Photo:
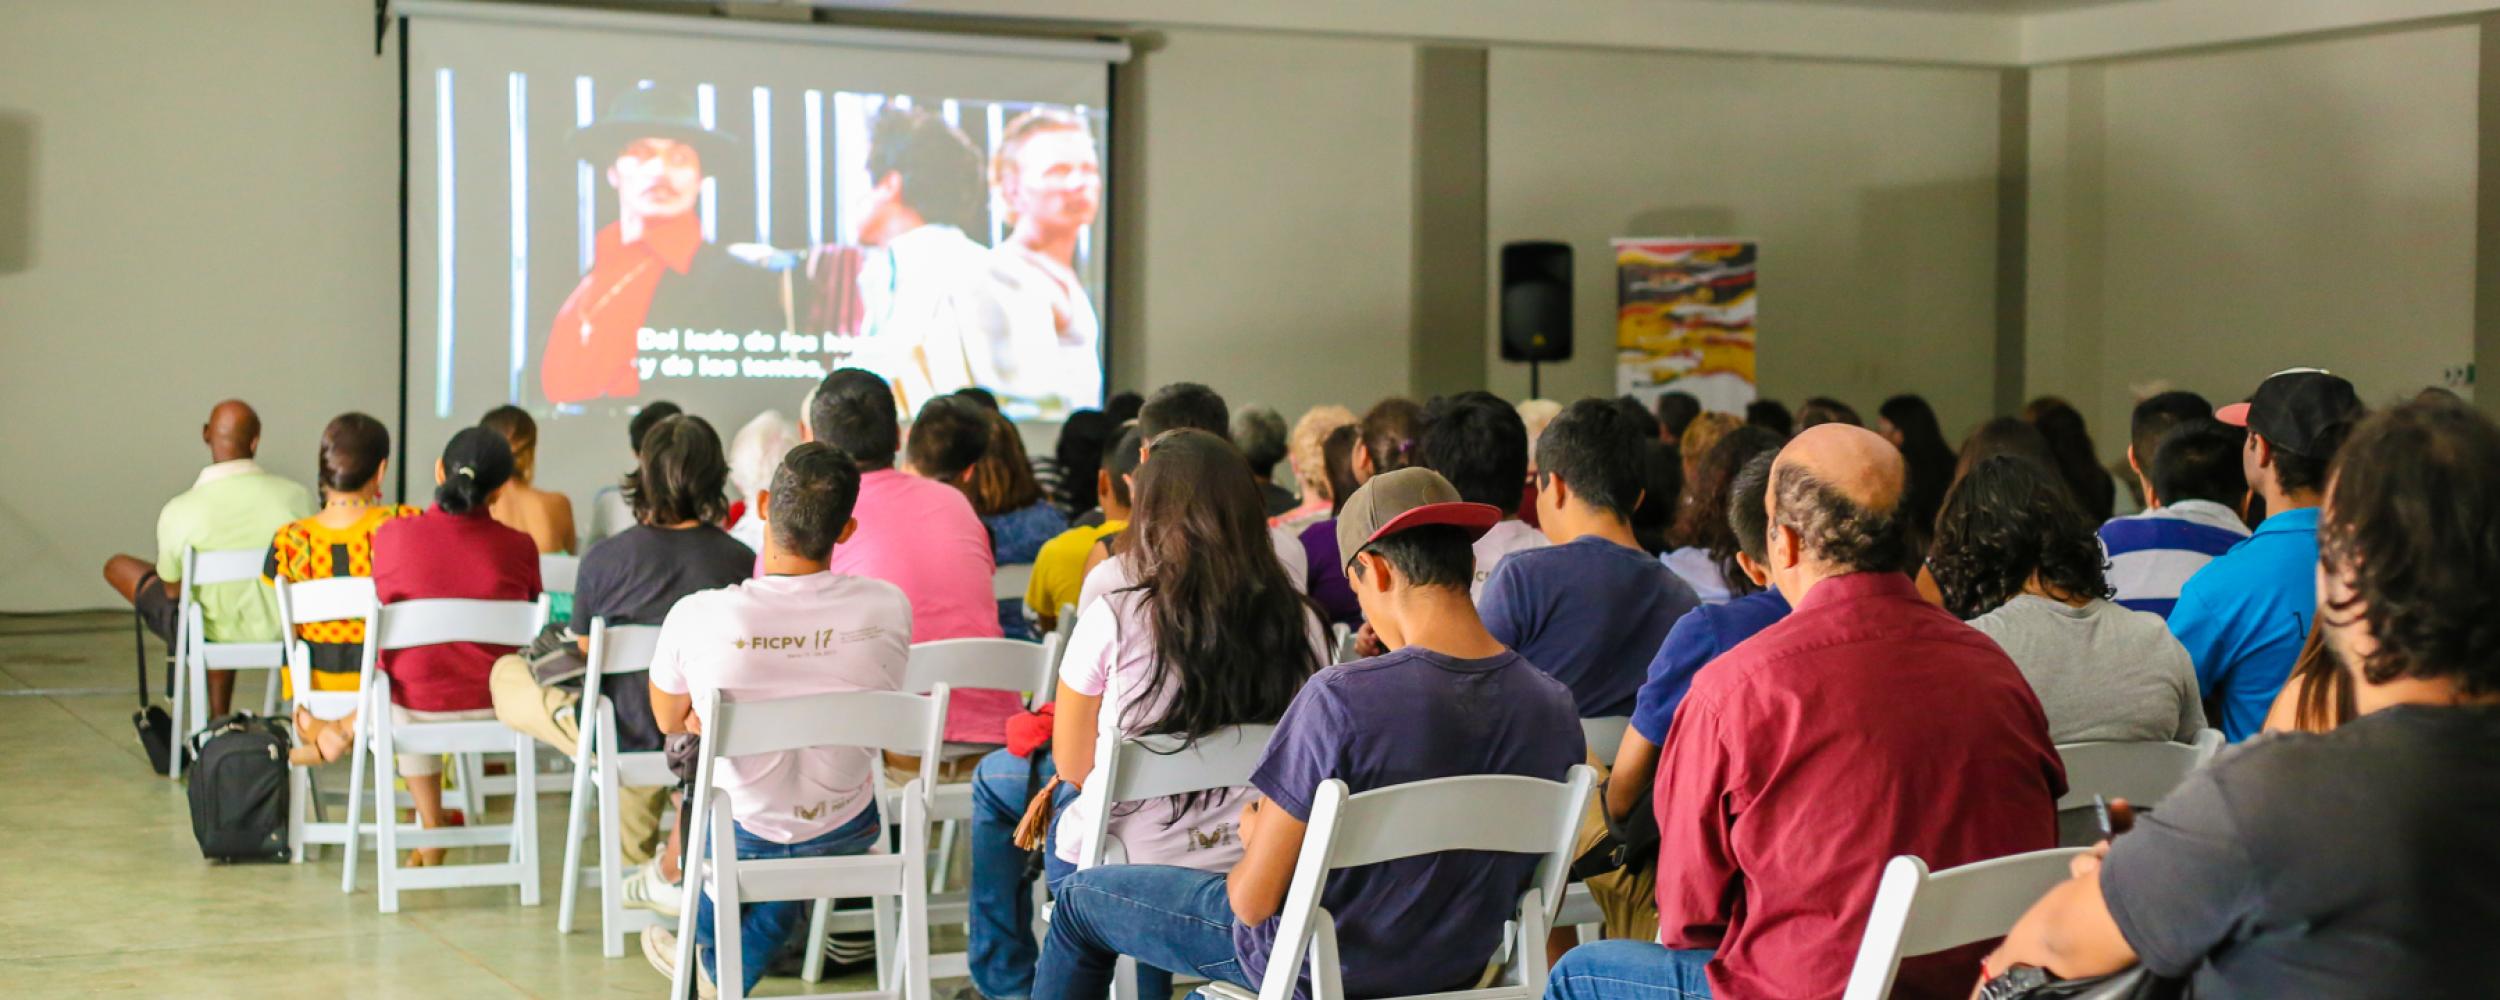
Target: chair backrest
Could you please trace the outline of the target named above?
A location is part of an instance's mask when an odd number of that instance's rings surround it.
[[[1103,798],[1078,865],[1082,869],[1104,863],[1108,824],[1115,805],[1197,792],[1246,786],[1275,731],[1274,725],[1243,725],[1208,734],[1185,746],[1179,737],[1165,736],[1123,738],[1107,725],[1098,742],[1093,774],[1086,780],[1101,787]]]
[[[185,585],[212,585],[260,579],[267,552],[262,549],[201,550],[186,548]]]
[[[1607,717],[1585,718],[1580,720],[1584,736],[1591,751],[1600,760],[1610,763],[1614,761],[1630,724],[1629,716],[1611,716]]]
[[[1528,983],[1542,984],[1545,972],[1545,928],[1559,902],[1594,773],[1585,763],[1572,767],[1563,782],[1508,775],[1457,776],[1384,787],[1356,795],[1338,778],[1323,782],[1316,793],[1302,847],[1281,912],[1277,937],[1261,981],[1260,1000],[1292,1000],[1306,954],[1313,959],[1311,996],[1316,1000],[1343,998],[1331,919],[1320,905],[1329,871],[1443,852],[1467,850],[1539,855],[1536,874],[1522,898],[1510,964]],[[1323,943],[1312,949],[1315,930]]]
[[[2085,849],[2061,848],[1986,860],[1932,874],[1921,858],[1896,856],[1886,866],[1868,917],[1867,926],[1842,1000],[1878,1000],[1889,995],[1901,960],[2002,936],[2045,892],[2069,878],[2071,860]]]
[[[2208,729],[2201,733],[2197,744],[2148,741],[2138,742],[2096,742],[2065,744],[2055,747],[2065,767],[2069,790],[2056,804],[2060,811],[2091,807],[2095,795],[2126,800],[2132,805],[2151,808],[2217,752],[2221,744],[2220,731]]]
[[[364,677],[357,692],[319,692],[313,686],[309,650],[297,639],[297,626],[310,623],[354,619],[363,621],[368,636],[372,636],[378,604],[372,580],[364,577],[338,577],[298,582],[281,578],[274,581],[283,654],[295,700],[320,718],[335,719],[355,710],[360,701]],[[365,658],[364,670],[371,670],[371,657]]]
[[[1029,696],[1029,704],[1047,703],[1054,695],[1057,637],[1054,633],[1038,643],[1019,640],[988,638],[939,640],[912,644],[902,688],[907,693],[926,693],[939,685],[960,689],[1006,691]]]
[[[585,660],[588,665],[582,681],[584,696],[578,705],[582,713],[577,724],[577,733],[590,734],[600,702],[601,681],[605,676],[648,670],[656,655],[660,630],[659,626],[609,625],[605,616],[591,621]],[[589,739],[577,739],[575,758],[582,761],[590,744]]]
[[[1002,564],[995,568],[993,576],[993,593],[996,601],[1024,601],[1034,570],[1033,563]]]
[[[571,593],[576,590],[581,560],[579,556],[559,553],[539,555],[541,590],[547,593]]]
[[[1357,641],[1355,631],[1345,624],[1340,623],[1333,626],[1332,630],[1335,638],[1333,658],[1332,662],[1339,664],[1350,662],[1359,658]]]
[[[370,648],[390,650],[457,642],[469,642],[494,645],[523,646],[534,640],[539,632],[539,605],[532,601],[441,598],[408,600],[380,605],[368,635]]]

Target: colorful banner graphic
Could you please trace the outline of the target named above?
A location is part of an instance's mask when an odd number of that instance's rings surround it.
[[[1612,241],[1618,268],[1617,391],[1651,402],[1669,390],[1694,395],[1707,409],[1737,412],[1756,398],[1756,244],[1746,240],[1625,238]]]

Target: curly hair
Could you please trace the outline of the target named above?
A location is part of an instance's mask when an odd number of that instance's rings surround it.
[[[1741,544],[1731,523],[1732,486],[1739,472],[1758,455],[1777,452],[1785,442],[1774,430],[1748,425],[1726,434],[1700,460],[1670,537],[1674,545],[1706,550],[1721,566],[1732,589],[1741,595],[1757,589],[1741,573],[1725,574]]]
[[[2055,472],[2033,460],[2014,455],[1997,455],[1979,461],[1948,495],[1927,561],[1948,611],[1966,620],[1996,609],[2020,594],[2035,574],[2051,596],[2063,598],[2107,598],[2113,593],[2106,580],[2104,553],[2091,522],[2077,506]]]
[[[1770,492],[1777,498],[1773,526],[1798,535],[1803,549],[1844,571],[1903,572],[1912,564],[1914,550],[1908,523],[1898,501],[1879,510],[1863,504],[1798,465],[1774,465]]]
[[[2366,420],[2341,450],[2328,483],[2320,535],[2322,568],[2352,586],[2351,599],[2324,601],[2321,615],[2331,629],[2364,622],[2377,647],[2357,665],[2368,682],[2379,685],[2401,678],[2450,678],[2469,696],[2500,691],[2500,533],[2490,530],[2500,511],[2500,426],[2468,407],[2452,403],[2409,403]]]

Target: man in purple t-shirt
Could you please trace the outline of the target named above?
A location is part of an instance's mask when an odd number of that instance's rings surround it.
[[[1095,1000],[1106,992],[1116,957],[1253,988],[1263,976],[1316,789],[1324,780],[1341,779],[1357,794],[1384,786],[1460,775],[1505,774],[1559,780],[1586,754],[1570,690],[1492,638],[1470,602],[1474,540],[1502,518],[1501,510],[1464,502],[1438,473],[1412,468],[1377,475],[1349,500],[1335,525],[1351,583],[1368,621],[1391,653],[1322,670],[1293,699],[1251,781],[1265,799],[1244,809],[1239,830],[1246,854],[1229,875],[1166,866],[1109,866],[1080,871],[1063,880],[1035,983],[1034,1000]],[[1321,903],[1335,916],[1344,987],[1353,995],[1386,995],[1462,988],[1473,983],[1501,943],[1503,927],[1538,860],[1532,855],[1450,852],[1340,871],[1330,877]]]

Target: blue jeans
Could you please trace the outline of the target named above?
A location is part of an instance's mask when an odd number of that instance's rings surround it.
[[[741,973],[745,991],[752,992],[779,950],[806,923],[811,905],[804,901],[775,901],[740,905]],[[884,828],[874,801],[860,815],[827,834],[794,844],[783,844],[756,836],[741,826],[736,829],[738,859],[755,860],[839,856],[865,853],[883,837]],[[701,894],[696,925],[697,953],[703,970],[717,981],[714,947],[714,906],[707,890]]]
[[[1118,956],[1134,957],[1141,967],[1190,972],[1210,980],[1253,987],[1240,964],[1233,941],[1234,917],[1228,900],[1225,875],[1178,867],[1154,865],[1112,865],[1074,872],[1058,882],[1055,909],[1034,982],[1033,1000],[1099,1000],[1108,992]],[[1169,995],[1168,977],[1162,993],[1151,992],[1141,975],[1140,1000],[1161,1000]]]
[[[1707,1000],[1712,995],[1704,970],[1715,954],[1712,950],[1671,950],[1650,942],[1615,940],[1582,945],[1570,951],[1552,970],[1544,1000]]]
[[[1029,802],[1033,763],[1001,749],[985,757],[975,771],[973,792],[971,916],[968,949],[969,972],[979,992],[996,1000],[1022,1000],[1030,995],[1038,948],[1031,934],[1033,916],[1031,898],[1022,881],[1026,852],[1013,846],[1013,833]],[[1054,893],[1075,867],[1057,857],[1058,812],[1054,812],[1050,849],[1044,852],[1044,878]],[[1140,999],[1169,997],[1172,976],[1159,969],[1140,965],[1138,975]],[[1056,772],[1046,749],[1040,755],[1040,781],[1045,784]],[[1077,794],[1064,784],[1055,798],[1057,810],[1064,810]]]

